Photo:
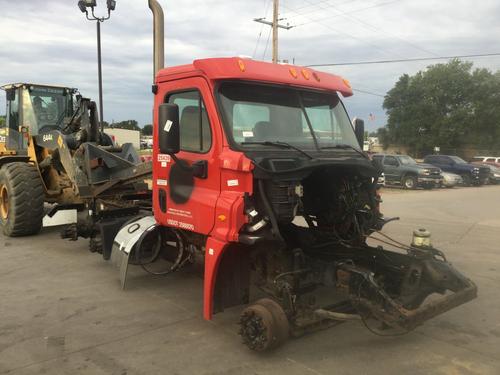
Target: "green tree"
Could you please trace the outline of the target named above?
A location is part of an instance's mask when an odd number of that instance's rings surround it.
[[[141,129],[138,125],[138,122],[135,120],[125,120],[127,121],[123,121],[116,123],[111,124],[112,129],[113,128],[117,128],[124,129],[141,131]]]
[[[153,133],[153,126],[150,124],[143,126],[141,133],[146,136],[151,136]]]
[[[1,127],[5,126],[5,122],[6,120],[5,116],[0,116],[0,127]]]
[[[457,148],[471,143],[485,147],[500,147],[500,73],[495,74],[485,69],[472,70],[472,63],[459,61],[455,59],[446,64],[436,64],[411,76],[404,74],[387,94],[383,104],[388,116],[387,126],[381,135],[382,144],[395,143],[407,146],[416,154],[431,152],[434,146],[445,148]]]

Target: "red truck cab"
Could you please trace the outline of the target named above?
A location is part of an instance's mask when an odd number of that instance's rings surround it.
[[[210,319],[212,310],[212,297],[216,273],[221,254],[228,243],[238,243],[240,229],[247,221],[244,205],[244,195],[252,195],[254,191],[252,170],[255,164],[241,151],[237,150],[228,128],[224,126],[219,90],[223,84],[236,82],[254,85],[289,87],[328,93],[336,96],[339,91],[344,97],[353,95],[348,81],[337,76],[305,68],[289,65],[274,64],[236,57],[195,60],[192,64],[163,69],[157,76],[155,90],[153,169],[153,190],[154,214],[157,222],[163,226],[175,227],[209,237],[205,246],[205,318]],[[167,125],[159,123],[158,109],[162,103],[173,103],[179,105],[179,113],[181,145],[177,158],[190,165],[197,165],[204,169],[202,178],[197,178],[172,161],[172,156],[161,153],[159,149],[158,131]],[[254,139],[255,126],[269,118],[263,118],[241,130],[240,137]],[[252,109],[248,106],[241,111]]]

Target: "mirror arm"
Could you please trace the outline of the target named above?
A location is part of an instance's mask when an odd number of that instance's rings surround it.
[[[206,179],[208,176],[208,162],[205,160],[200,160],[195,162],[191,165],[187,164],[187,162],[183,160],[178,158],[175,154],[170,154],[172,160],[178,164],[184,171],[193,173],[194,177],[202,179]]]

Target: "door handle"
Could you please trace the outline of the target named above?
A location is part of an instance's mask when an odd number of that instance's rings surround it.
[[[200,160],[193,162],[191,166],[193,172],[193,176],[197,178],[204,179],[208,178],[208,161],[206,160]]]

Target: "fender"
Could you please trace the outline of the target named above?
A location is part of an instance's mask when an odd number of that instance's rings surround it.
[[[205,261],[204,284],[204,305],[203,316],[205,320],[211,320],[213,315],[213,308],[214,304],[213,301],[215,285],[219,265],[223,255],[229,244],[228,242],[221,241],[209,236],[206,243]]]
[[[119,231],[114,240],[111,253],[111,261],[120,271],[120,280],[122,289],[124,289],[126,285],[126,279],[130,256],[132,251],[136,245],[140,246],[145,237],[149,235],[153,231],[159,228],[157,223],[153,216],[145,216],[134,220],[125,224]]]

